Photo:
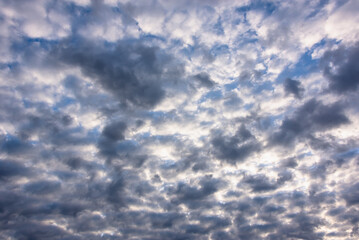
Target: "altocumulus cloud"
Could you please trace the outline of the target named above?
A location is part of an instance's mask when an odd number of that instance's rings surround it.
[[[359,86],[358,0],[341,1],[273,1],[269,0],[229,1],[138,1],[118,0],[14,1],[0,0],[0,219],[0,239],[222,239],[357,239],[359,235],[359,138],[359,110],[357,105]]]

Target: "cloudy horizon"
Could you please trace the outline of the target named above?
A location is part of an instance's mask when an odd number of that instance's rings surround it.
[[[229,239],[311,239],[357,239],[359,235],[359,43],[359,2],[355,0],[182,0],[136,0],[33,0],[0,0],[0,191],[0,238],[9,240],[62,239],[72,240],[93,239]]]

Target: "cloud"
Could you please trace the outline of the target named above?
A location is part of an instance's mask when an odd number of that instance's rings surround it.
[[[290,1],[284,2],[248,0],[242,1],[169,1],[85,0],[14,2],[0,0],[0,183],[0,239],[9,239],[270,239],[352,239],[358,235],[358,138],[359,134],[357,66],[358,57],[356,1]]]
[[[252,191],[256,192],[269,191],[274,190],[278,188],[277,184],[274,182],[270,182],[266,176],[264,175],[256,175],[254,176],[249,176],[245,177],[244,182],[245,183],[249,185],[251,187]]]
[[[277,180],[270,180],[267,176],[263,174],[249,175],[245,176],[243,179],[237,186],[240,187],[244,184],[249,186],[253,192],[264,192],[271,191],[275,190],[279,188],[286,182],[291,180],[293,176],[291,172],[287,171],[283,171],[278,174],[278,176]]]
[[[359,184],[357,183],[354,184],[346,188],[343,193],[343,197],[347,204],[347,205],[351,206],[349,205],[359,204],[358,192],[359,190]]]
[[[289,78],[287,78],[284,82],[284,88],[286,93],[288,94],[292,94],[297,98],[301,98],[303,94],[304,89],[300,86],[300,82],[295,80],[293,80]]]
[[[56,226],[43,224],[30,223],[23,225],[16,223],[18,224],[13,224],[9,225],[6,229],[16,229],[14,235],[16,237],[22,239],[20,238],[35,239],[59,239],[65,237],[72,237],[68,234],[62,229]]]
[[[106,125],[103,130],[97,146],[99,150],[100,154],[108,158],[108,162],[111,163],[113,159],[121,159],[121,160],[131,164],[136,167],[140,167],[148,158],[146,153],[141,151],[141,148],[135,141],[125,140],[125,133],[128,127],[126,123],[122,121],[114,121]]]
[[[60,191],[61,185],[61,183],[59,182],[45,181],[40,181],[36,182],[33,182],[28,184],[24,186],[25,191],[34,194],[43,195],[50,194],[54,192]]]
[[[224,136],[222,132],[212,132],[211,142],[214,151],[214,155],[218,158],[226,161],[232,164],[243,161],[251,155],[251,153],[258,151],[260,147],[259,143],[256,141],[254,136],[246,129],[244,125],[241,125],[234,136]]]
[[[72,67],[79,67],[84,75],[91,78],[96,79],[100,86],[111,93],[124,104],[128,104],[146,108],[153,107],[161,101],[165,94],[161,81],[164,75],[171,74],[169,69],[167,63],[171,61],[171,56],[165,54],[155,47],[146,46],[139,41],[134,43],[127,41],[119,42],[111,49],[107,49],[103,46],[94,44],[83,39],[77,39],[65,41],[54,48],[51,55],[60,62]],[[168,69],[165,73],[164,69]],[[178,78],[181,76],[174,76]]]
[[[127,127],[126,123],[120,121],[118,122],[113,122],[105,127],[102,133],[103,136],[111,141],[115,141],[124,140],[125,138],[124,133],[127,128]]]
[[[291,157],[292,158],[288,158],[281,161],[281,164],[283,167],[294,168],[297,166],[298,166],[298,164],[295,158]]]
[[[17,138],[18,137],[12,136],[0,136],[2,138],[1,141],[1,151],[6,153],[10,155],[14,155],[19,154],[26,152],[30,150],[32,146],[27,142]]]
[[[206,73],[203,72],[195,75],[194,74],[194,78],[200,83],[200,85],[205,87],[210,88],[214,85],[214,83],[210,78],[210,76]]]
[[[190,186],[184,183],[178,183],[176,188],[173,193],[176,197],[171,202],[179,204],[184,203],[190,208],[195,208],[193,209],[204,207],[202,206],[210,203],[206,201],[208,197],[218,191],[220,187],[222,187],[225,183],[219,179],[215,179],[210,176],[205,176],[204,178],[200,179],[198,183],[200,187],[199,188]]]
[[[311,99],[298,108],[292,117],[284,119],[281,124],[279,131],[275,132],[270,136],[269,140],[271,145],[277,145],[275,144],[286,146],[291,145],[298,138],[307,136],[310,133],[318,131],[324,131],[343,124],[347,124],[351,121],[343,114],[344,107],[338,102],[330,105],[325,105],[321,102],[315,99]]]
[[[359,72],[358,68],[359,52],[359,44],[357,43],[353,46],[346,47],[342,46],[335,50],[330,50],[325,52],[321,60],[321,64],[323,71],[323,75],[328,79],[329,83],[329,88],[330,90],[339,94],[343,94],[347,92],[356,91],[359,85]]]
[[[3,180],[5,180],[12,177],[16,177],[26,176],[30,175],[32,171],[28,168],[27,168],[21,163],[11,160],[1,160],[0,163],[1,168],[0,173],[0,178]]]

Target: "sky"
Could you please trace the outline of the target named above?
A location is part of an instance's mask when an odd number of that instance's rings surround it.
[[[230,240],[333,239],[346,240],[359,239],[359,0],[121,0],[0,0],[0,238],[8,240],[96,240],[158,240]]]

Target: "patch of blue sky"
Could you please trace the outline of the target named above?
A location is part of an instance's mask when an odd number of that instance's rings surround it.
[[[160,167],[165,170],[172,169],[176,167],[176,162],[172,160],[164,160],[162,164],[161,163]]]
[[[337,158],[343,158],[345,159],[352,158],[359,154],[359,148],[354,148],[352,149],[351,149],[347,151],[339,153],[334,156]]]
[[[312,55],[313,50],[309,50],[304,53],[296,64],[287,66],[278,76],[276,80],[276,83],[281,83],[287,78],[297,78],[303,76],[305,76],[318,70],[319,59],[312,59],[311,55]]]
[[[65,97],[62,97],[60,101],[55,104],[52,108],[53,110],[58,111],[59,109],[67,107],[67,106],[75,104],[77,102],[76,99],[69,97],[63,96]]]
[[[159,123],[167,119],[171,119],[175,117],[175,113],[171,111],[172,112],[156,111],[149,111],[145,114],[155,123]]]
[[[252,93],[257,94],[259,94],[264,91],[272,91],[276,88],[274,88],[272,82],[268,81],[266,81],[257,85],[255,84],[253,87]]]
[[[120,152],[132,152],[136,150],[139,146],[139,143],[137,141],[133,140],[124,140],[117,144],[117,150]]]
[[[64,9],[67,13],[74,17],[80,17],[90,14],[92,10],[90,6],[81,6],[77,5],[73,2],[70,2],[64,1],[65,6]]]
[[[195,47],[191,45],[187,45],[186,47],[182,48],[179,52],[189,59],[191,59],[191,58],[194,52],[195,48]]]
[[[279,120],[282,120],[284,116],[284,114],[281,114],[277,115],[273,115],[261,118],[258,123],[260,128],[264,130],[271,129],[274,125],[275,127],[275,122]],[[251,105],[254,106],[254,104]]]
[[[254,105],[254,103],[247,103],[249,104],[245,104],[243,107],[244,109],[248,111],[252,109]]]
[[[243,33],[237,35],[234,43],[236,47],[241,48],[239,47],[243,47],[249,44],[253,44],[258,42],[258,36],[256,32],[253,30],[251,29]]]
[[[308,19],[314,17],[321,11],[321,9],[329,3],[329,0],[320,0],[316,6],[311,9],[313,9],[312,12],[305,18]]]
[[[13,62],[1,63],[0,61],[0,70],[7,70],[5,69],[13,70],[19,67],[20,66],[18,62]]]
[[[223,44],[216,44],[211,48],[210,53],[214,56],[219,56],[225,54],[230,54],[230,50],[228,46],[229,45]]]
[[[147,33],[145,34],[141,34],[141,39],[146,41],[150,41],[157,40],[161,42],[166,42],[166,38],[156,35]]]
[[[221,18],[219,17],[217,21],[214,25],[213,27],[214,33],[216,33],[218,35],[224,35],[224,29],[223,27]]]
[[[23,53],[25,49],[25,52],[29,52],[34,51],[32,47],[39,48],[49,51],[52,47],[59,43],[59,40],[49,40],[41,38],[33,38],[27,37],[23,37],[18,41],[13,41],[11,45],[11,50],[15,52],[21,52]]]
[[[307,157],[313,156],[313,153],[310,151],[306,152],[303,153],[298,155],[297,158],[301,159]]]
[[[224,85],[224,89],[227,91],[231,91],[237,88],[238,88],[239,84],[239,81],[237,80],[233,80],[232,82]]]
[[[315,44],[301,56],[297,63],[293,65],[287,66],[278,76],[276,80],[276,83],[281,83],[287,78],[296,78],[310,74],[319,70],[319,59],[313,59],[312,56],[313,51],[324,46],[329,43],[334,44],[338,44],[340,41],[329,39],[322,39],[321,41]]]
[[[243,6],[236,8],[236,12],[241,13],[245,13],[252,10],[260,10],[264,12],[266,16],[268,16],[272,14],[277,8],[277,6],[272,2],[271,2],[264,0],[255,0],[257,1],[253,1],[248,5]]]
[[[101,133],[99,127],[98,126],[91,129],[87,132],[87,136],[90,138],[97,139],[100,135]]]
[[[224,97],[223,96],[223,95],[221,90],[212,90],[214,91],[210,91],[202,96],[198,102],[201,103],[206,102],[208,100],[215,100],[213,101],[219,100]]]

